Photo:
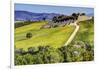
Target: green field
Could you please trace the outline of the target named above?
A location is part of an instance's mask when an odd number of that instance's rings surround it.
[[[83,21],[79,23],[80,27],[79,31],[78,32],[73,41],[73,42],[77,41],[81,41],[89,43],[90,45],[94,45],[94,21],[92,20],[86,20],[88,21]]]
[[[45,20],[45,22],[43,21],[41,22],[39,22],[33,23],[29,25],[23,26],[15,29],[15,46],[17,49],[22,48],[25,50],[26,50],[30,47],[41,46],[47,46],[48,45],[53,47],[56,48],[63,46],[64,44],[68,39],[74,30],[76,28],[73,26],[67,25],[64,27],[60,27],[45,29],[40,29],[41,26],[47,23]],[[31,32],[33,36],[31,37],[33,38],[28,39],[26,38],[26,34],[29,32]]]

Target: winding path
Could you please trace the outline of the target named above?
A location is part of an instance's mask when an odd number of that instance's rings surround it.
[[[77,25],[78,21],[75,21],[74,26],[75,24],[75,28],[76,27],[74,31],[71,35],[67,41],[64,45],[65,46],[67,46],[70,42],[71,44],[71,42],[74,38],[79,29],[79,25]]]
[[[80,27],[77,23],[81,21],[89,20],[93,18],[91,17],[83,16],[79,16],[77,21],[75,21],[73,25],[76,27],[74,31],[69,38],[64,45],[65,46],[66,46],[71,43],[71,42],[74,38],[78,31]]]

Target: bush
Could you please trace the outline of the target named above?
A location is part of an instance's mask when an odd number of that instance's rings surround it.
[[[26,36],[26,38],[32,38],[32,33],[27,33]]]
[[[59,48],[59,50],[61,54],[61,55],[63,58],[63,62],[67,62],[67,46],[62,46],[64,47]]]
[[[52,26],[55,28],[59,26],[57,25]]]
[[[80,47],[77,47],[74,45],[63,46],[57,49],[54,49],[56,48],[50,46],[46,46],[32,47],[28,48],[28,50],[26,53],[23,49],[19,49],[16,53],[15,51],[15,65],[21,65],[36,64],[42,64],[55,63],[70,62],[85,61],[92,61],[94,58],[94,52],[92,48],[90,48],[91,45],[86,44],[83,42],[76,42],[76,45],[80,45]],[[89,46],[89,49],[86,48],[87,46]],[[86,47],[85,47],[81,47],[85,45],[86,46]]]
[[[37,21],[33,21],[27,20],[29,21],[24,21],[16,23],[15,22],[15,26],[13,27],[17,28],[27,25],[31,24],[36,22]]]
[[[15,53],[18,54],[22,54],[20,55],[26,54],[26,50],[25,52],[22,48],[20,49],[15,49]]]
[[[32,54],[36,54],[34,53],[38,52],[38,48],[36,47],[31,47],[29,48],[28,49],[28,53]]]
[[[44,53],[41,55],[43,55],[43,59],[44,63],[57,63],[61,61],[61,57],[55,48],[48,46],[46,46],[44,50]],[[41,51],[40,52],[41,54]]]

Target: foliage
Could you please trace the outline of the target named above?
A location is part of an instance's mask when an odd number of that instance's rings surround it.
[[[72,42],[73,43],[75,43],[75,41],[81,41],[87,43],[85,44],[89,43],[92,47],[94,43],[94,20],[92,18],[91,20],[83,21],[79,23],[80,27],[79,32],[78,30],[77,34]]]
[[[15,28],[21,27],[27,25],[31,24],[36,22],[37,21],[33,21],[27,20],[29,21],[26,21],[15,23]]]
[[[79,43],[76,43],[76,45],[72,45],[64,46],[61,47],[56,49],[56,48],[49,46],[43,46],[33,47],[29,48],[28,52],[27,50],[25,54],[19,53],[21,54],[19,54],[15,52],[15,65],[24,65],[37,64],[41,64],[56,63],[60,63],[71,62],[86,61],[92,61],[94,58],[94,53],[93,49],[89,49],[89,51],[86,47],[86,44],[81,42],[77,42]],[[91,47],[91,46],[89,43],[88,45]],[[78,46],[80,47],[77,47]]]
[[[26,38],[32,38],[32,32],[31,34],[30,32],[26,34]]]
[[[22,55],[24,54],[21,54],[15,53],[15,65],[20,65],[33,64],[40,64],[53,63],[57,63],[62,61],[62,58],[59,54],[59,52],[56,52],[58,51],[54,48],[49,46],[43,47],[44,46],[39,46],[37,51],[36,49],[37,52],[34,53],[34,51],[29,52],[31,51],[29,49],[26,54]],[[35,49],[37,48],[33,48],[31,49]]]
[[[71,16],[59,15],[61,16],[54,16],[52,20],[54,23],[67,21],[70,20],[74,20],[72,21],[77,20],[75,18],[77,17]]]

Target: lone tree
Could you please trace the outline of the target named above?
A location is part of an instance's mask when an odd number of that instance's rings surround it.
[[[31,38],[32,37],[32,33],[27,33],[26,36],[26,38]]]
[[[44,22],[46,19],[46,17],[44,17],[43,20]]]
[[[52,20],[55,24],[57,20],[57,17],[55,15]]]

